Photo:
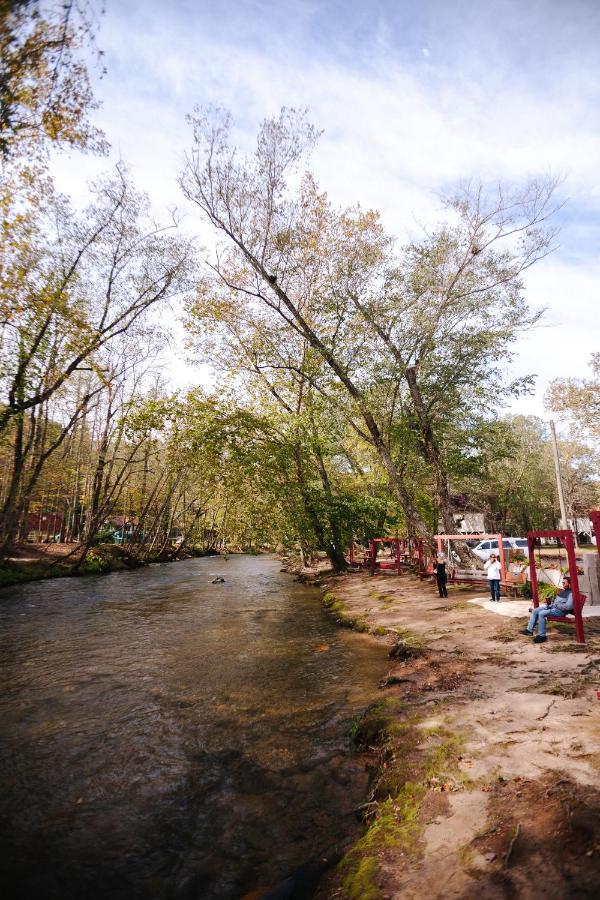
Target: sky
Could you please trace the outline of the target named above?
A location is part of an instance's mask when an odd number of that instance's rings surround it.
[[[519,400],[512,409],[545,416],[543,394],[552,377],[586,377],[590,354],[600,348],[600,1],[592,0],[248,0],[106,0],[97,42],[104,53],[105,75],[92,68],[95,91],[102,107],[93,115],[113,147],[108,161],[72,155],[56,161],[59,185],[76,198],[84,196],[86,180],[121,158],[129,165],[137,185],[149,193],[157,214],[177,206],[194,225],[194,215],[178,192],[177,176],[192,139],[186,117],[196,105],[214,104],[231,110],[239,144],[250,151],[260,122],[285,106],[308,107],[311,120],[323,133],[310,164],[321,186],[340,207],[356,203],[379,210],[387,227],[402,245],[442,219],[440,195],[464,179],[517,184],[532,176],[554,175],[563,178],[557,196],[564,205],[557,218],[560,232],[556,251],[528,272],[525,282],[530,305],[548,307],[541,326],[518,340],[512,374],[537,374],[536,394]],[[187,386],[208,376],[175,351],[166,364],[175,386]]]

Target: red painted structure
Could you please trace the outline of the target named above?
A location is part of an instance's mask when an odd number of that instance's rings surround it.
[[[498,543],[498,553],[501,569],[501,586],[506,587],[506,576],[505,553],[502,534],[478,533],[480,534],[460,534],[456,535],[442,534],[435,536],[438,548],[438,552],[444,552],[443,547],[443,542],[449,543],[454,540],[475,540],[479,541],[489,539],[497,539]],[[448,574],[448,583],[487,584],[487,577],[475,577],[473,578],[457,576],[457,569],[455,565]]]
[[[399,575],[413,566],[417,567],[420,574],[423,564],[423,541],[419,539],[412,539],[396,537],[371,538],[369,551],[358,561],[356,560],[354,543],[350,544],[349,560],[351,564],[358,564],[370,569],[372,576],[377,572],[390,572]],[[378,560],[376,550],[382,545],[392,545],[391,558]]]
[[[594,535],[596,539],[596,545],[598,553],[600,554],[600,510],[590,510],[588,515],[593,527]]]
[[[575,551],[574,537],[571,530],[546,530],[540,531],[528,532],[527,537],[528,542],[530,577],[533,600],[533,604],[536,609],[539,605],[539,593],[534,551],[536,540],[543,538],[556,539],[565,547],[569,566],[569,574],[571,581],[571,588],[573,595],[574,616],[577,642],[581,645],[585,643],[582,609],[585,603],[586,597],[579,589]],[[574,621],[568,616],[548,616],[548,621],[557,621],[570,622]]]
[[[371,575],[374,575],[376,571],[395,570],[399,576],[401,573],[401,538],[372,538],[370,544],[370,567]],[[395,559],[377,561],[376,552],[378,543],[379,545],[392,544],[395,551]]]
[[[62,533],[64,522],[63,514],[55,512],[43,511],[38,513],[29,513],[27,520],[27,531],[46,535],[49,537]]]

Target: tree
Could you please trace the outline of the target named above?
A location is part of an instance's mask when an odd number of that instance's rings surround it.
[[[529,378],[508,384],[503,370],[516,336],[537,322],[540,312],[530,312],[523,296],[522,273],[550,251],[553,232],[546,224],[555,209],[551,201],[557,182],[548,178],[507,194],[500,186],[489,195],[481,186],[467,185],[445,202],[454,217],[454,224],[441,226],[421,242],[404,247],[396,264],[386,272],[382,288],[365,303],[358,297],[354,299],[367,327],[377,336],[391,372],[401,375],[408,393],[407,402],[423,456],[431,469],[435,499],[446,532],[453,529],[450,495],[447,437],[461,424],[465,433],[474,430],[478,420],[495,411],[502,396],[528,388]]]
[[[134,190],[124,168],[119,166],[113,176],[98,182],[93,189],[95,198],[81,218],[74,216],[65,202],[46,211],[38,221],[35,243],[24,240],[9,256],[7,268],[15,275],[2,329],[2,368],[0,375],[8,399],[0,414],[0,435],[12,418],[50,399],[75,371],[95,366],[93,356],[117,337],[133,327],[154,304],[167,301],[191,288],[192,253],[191,242],[170,234],[177,224],[160,227],[150,218],[147,198]]]
[[[100,181],[94,188],[95,198],[81,218],[73,215],[65,201],[54,200],[38,211],[36,230],[26,226],[23,239],[5,253],[5,315],[0,325],[1,347],[0,382],[6,398],[0,409],[0,436],[12,429],[14,446],[11,483],[0,520],[0,539],[5,549],[11,545],[24,509],[22,495],[26,482],[27,455],[34,448],[38,410],[68,392],[70,379],[78,379],[82,371],[90,372],[90,389],[79,397],[72,412],[65,416],[61,439],[52,450],[49,445],[43,453],[53,452],[88,409],[90,402],[102,389],[109,392],[114,374],[110,374],[111,364],[106,355],[125,334],[131,336],[144,324],[150,310],[191,288],[193,267],[190,242],[170,233],[177,223],[161,228],[150,218],[147,198],[134,190],[124,169],[120,166],[112,177]],[[25,415],[30,417],[27,435]]]
[[[486,514],[489,529],[510,534],[522,535],[531,530],[555,527],[558,507],[552,452],[547,425],[536,416],[510,415],[502,419],[481,425],[476,440],[479,449],[470,472],[456,482]]]
[[[64,2],[44,5],[43,14],[36,0],[0,0],[0,157],[44,157],[50,146],[63,145],[96,151],[105,149],[104,135],[89,122],[89,114],[97,105],[93,99],[87,67],[76,56],[83,44],[93,42],[95,29],[93,10],[84,2]]]
[[[600,353],[593,353],[590,362],[593,377],[580,379],[570,378],[553,380],[550,384],[546,394],[545,402],[548,409],[555,413],[562,419],[569,424],[573,436],[583,435],[594,442],[600,441]]]
[[[280,325],[284,342],[290,333],[300,335],[327,365],[348,394],[355,413],[362,419],[363,435],[373,446],[381,458],[392,488],[402,505],[412,533],[427,535],[427,529],[393,461],[362,384],[361,364],[369,350],[364,341],[345,329],[345,311],[351,294],[370,290],[377,276],[389,242],[376,222],[365,242],[343,240],[347,228],[366,232],[370,220],[359,213],[354,219],[336,216],[309,176],[304,178],[296,195],[287,191],[287,178],[316,140],[316,133],[303,114],[284,109],[278,119],[265,122],[260,131],[253,161],[239,161],[228,143],[229,120],[221,116],[214,124],[202,116],[193,120],[195,143],[180,183],[187,198],[197,204],[218,232],[228,238],[230,250],[219,255],[212,269],[223,284],[247,303],[262,306]]]
[[[497,358],[505,355],[518,330],[532,324],[538,316],[529,313],[522,297],[521,273],[550,250],[552,234],[546,230],[555,182],[532,183],[507,197],[500,188],[490,204],[479,189],[465,191],[449,203],[456,224],[441,227],[421,244],[408,246],[398,257],[376,214],[355,207],[337,213],[308,174],[300,178],[296,171],[318,136],[303,114],[284,109],[278,119],[263,122],[253,158],[241,159],[229,143],[229,119],[221,113],[194,117],[194,145],[180,182],[187,198],[197,204],[219,234],[228,240],[211,265],[215,277],[210,301],[229,293],[255,317],[261,309],[284,346],[299,335],[329,369],[338,386],[344,388],[349,422],[378,453],[394,494],[403,509],[409,533],[431,538],[416,498],[420,491],[404,462],[416,448],[429,468],[436,504],[446,527],[451,529],[449,474],[443,438],[452,417],[466,420],[487,391],[499,391],[502,380]]]

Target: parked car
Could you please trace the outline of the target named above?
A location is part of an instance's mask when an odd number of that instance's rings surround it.
[[[497,557],[499,553],[498,539],[487,539],[479,543],[472,551],[477,557],[483,561],[487,561],[493,552]],[[507,537],[503,539],[503,546],[504,550],[511,550],[520,552],[523,556],[528,557],[528,544],[527,539],[523,538]]]

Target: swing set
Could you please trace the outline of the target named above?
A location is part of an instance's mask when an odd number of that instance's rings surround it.
[[[540,539],[554,539],[558,542],[559,556],[559,578],[562,578],[561,551],[561,546],[565,548],[567,557],[573,602],[573,612],[560,616],[548,616],[547,621],[575,622],[577,644],[585,644],[582,610],[587,598],[579,589],[577,567],[573,534],[571,530],[546,530],[542,531],[527,532],[529,556],[530,579],[534,608],[539,607],[539,584],[541,575],[548,579],[547,583],[555,584],[553,580],[547,575],[547,569],[542,565]],[[536,563],[534,555],[537,544],[539,567]]]
[[[399,575],[415,566],[420,572],[423,567],[423,541],[419,539],[392,537],[371,538],[369,550],[361,555],[357,554],[354,542],[350,544],[349,559],[350,565],[360,565],[369,569],[371,575],[387,572]],[[378,559],[377,554],[380,549],[384,550],[388,545],[390,549],[390,556]]]
[[[435,535],[438,551],[447,557],[448,575],[447,583],[460,583],[487,586],[488,582],[487,576],[480,569],[472,568],[462,568],[458,566],[455,559],[456,555],[451,548],[452,541],[476,540],[478,542],[484,540],[495,540],[498,546],[497,555],[500,563],[501,571],[501,586],[506,588],[506,563],[504,542],[502,534],[477,533],[479,534],[443,534]],[[427,574],[432,574],[436,570],[432,560],[422,578]]]

